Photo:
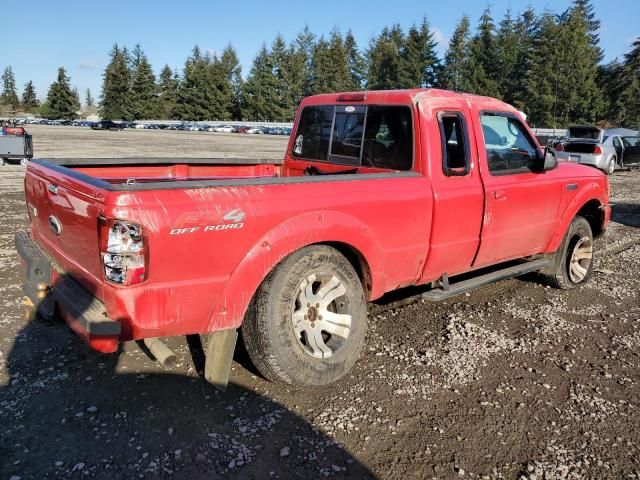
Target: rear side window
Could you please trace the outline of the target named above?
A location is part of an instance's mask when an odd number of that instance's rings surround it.
[[[411,109],[407,106],[357,106],[310,106],[303,109],[296,134],[292,153],[294,157],[355,166],[368,166],[396,170],[411,170],[413,163],[413,127]]]
[[[537,165],[537,147],[520,121],[514,117],[502,114],[484,113],[480,115],[484,137],[489,170],[493,175],[500,175],[535,172]]]
[[[444,113],[439,116],[439,121],[441,137],[443,168],[443,173],[447,176],[463,176],[468,174],[470,169],[469,148],[468,138],[466,132],[464,118],[461,113],[456,112],[452,113]]]
[[[300,121],[293,150],[293,155],[297,157],[315,160],[327,160],[334,110],[334,106],[314,106],[312,107],[305,107],[302,112]]]

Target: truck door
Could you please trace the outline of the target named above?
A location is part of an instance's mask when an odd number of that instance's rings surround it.
[[[640,163],[640,137],[634,137],[628,136],[622,138],[622,142],[624,147],[624,161],[626,165]]]
[[[482,183],[477,163],[475,139],[473,135],[473,128],[467,103],[462,100],[445,98],[441,107],[437,105],[440,98],[432,97],[429,101],[429,111],[423,120],[422,134],[428,137],[422,142],[428,149],[425,159],[434,193],[429,251],[423,271],[422,282],[428,282],[445,274],[454,275],[469,270],[479,244],[484,197]]]
[[[536,152],[539,147],[521,120],[515,114],[499,112],[480,112],[474,116],[481,171],[485,194],[485,207],[480,247],[473,267],[480,267],[542,252],[555,230],[562,191],[562,186],[556,170],[536,174]]]
[[[620,165],[623,165],[624,157],[623,159],[624,151],[620,138],[616,136],[615,135],[612,139],[612,143],[614,148],[616,152],[617,163]]]

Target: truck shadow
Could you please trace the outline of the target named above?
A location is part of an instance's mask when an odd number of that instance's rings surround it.
[[[615,203],[612,207],[611,221],[627,226],[638,228],[640,227],[640,204],[628,203]]]
[[[226,393],[219,392],[199,377],[150,371],[148,357],[131,342],[126,347],[126,362],[122,349],[112,355],[102,355],[91,350],[62,323],[50,324],[31,320],[16,334],[11,351],[0,358],[9,376],[8,384],[0,387],[0,478],[87,478],[219,478],[261,479],[266,478],[373,478],[372,473],[331,437],[319,431],[308,421],[272,399],[259,394],[249,385],[230,384]],[[181,361],[191,362],[187,353]]]

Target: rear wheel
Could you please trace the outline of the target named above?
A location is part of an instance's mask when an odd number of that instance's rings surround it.
[[[615,157],[612,157],[609,161],[606,172],[608,174],[606,175],[611,175],[615,172],[617,163]]]
[[[288,257],[269,274],[258,290],[249,309],[241,331],[244,343],[252,361],[261,374],[270,380],[300,386],[316,386],[329,384],[344,376],[356,362],[364,342],[366,327],[366,304],[360,279],[349,261],[334,248],[326,246],[314,246],[304,248]]]
[[[551,265],[542,272],[550,285],[561,289],[570,289],[587,282],[591,275],[593,264],[593,236],[591,228],[587,220],[580,216],[576,216],[572,222],[559,248],[553,256]]]

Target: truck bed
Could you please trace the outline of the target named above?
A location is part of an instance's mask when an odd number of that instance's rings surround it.
[[[131,190],[146,184],[146,188],[167,188],[167,182],[189,182],[189,184],[175,186],[198,186],[193,183],[236,178],[240,179],[278,176],[280,162],[268,159],[219,158],[70,158],[63,159],[34,159],[34,164],[40,165],[91,184],[96,187],[112,190]]]
[[[33,167],[41,175],[50,170],[63,175],[70,180],[76,180],[94,187],[110,191],[162,190],[171,189],[242,185],[261,185],[279,183],[299,182],[301,176],[320,176],[329,175],[332,180],[349,179],[354,173],[378,176],[416,176],[414,171],[392,172],[384,169],[368,167],[355,168],[343,165],[333,165],[322,162],[292,162],[285,166],[283,162],[269,159],[224,158],[86,158],[36,159],[31,162]],[[307,168],[312,168],[312,173],[308,173]]]

